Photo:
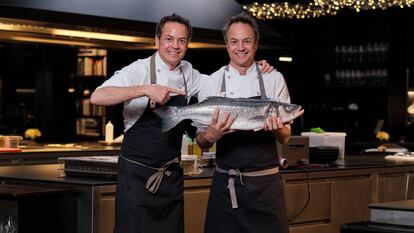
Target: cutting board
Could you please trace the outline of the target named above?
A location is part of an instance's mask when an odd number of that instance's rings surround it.
[[[0,147],[0,153],[11,152],[22,152],[22,149],[20,148],[10,148]]]

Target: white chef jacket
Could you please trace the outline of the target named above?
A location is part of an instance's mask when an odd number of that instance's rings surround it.
[[[226,97],[233,98],[247,98],[261,95],[257,71],[255,62],[251,67],[249,67],[245,75],[240,75],[238,71],[229,64],[229,71],[225,71],[225,66],[222,67],[217,71],[203,80],[203,84],[200,90],[198,97],[200,102],[210,96],[220,96],[222,82],[223,80],[223,72],[225,75]],[[273,71],[267,74],[262,74],[267,99],[281,102],[290,103],[290,97],[283,75],[279,72]]]
[[[199,101],[200,102],[211,96],[222,96],[221,91],[221,87],[223,79],[223,73],[225,76],[225,82],[226,90],[225,97],[234,98],[245,98],[261,96],[257,70],[255,63],[250,67],[249,67],[245,75],[240,75],[238,71],[229,64],[229,71],[225,71],[226,66],[221,67],[220,69],[208,77],[204,78],[198,97]],[[262,74],[263,81],[267,99],[281,102],[290,103],[290,96],[283,75],[279,72],[273,71],[270,73]],[[196,133],[205,132],[206,128],[202,127],[198,129]]]
[[[180,64],[174,70],[170,71],[168,65],[162,60],[157,52],[155,57],[157,81],[156,81],[158,85],[167,86],[184,91],[185,89],[182,72],[183,72],[187,85],[187,97],[196,96],[199,91],[201,78],[205,75],[200,74],[199,71],[195,70],[189,62],[182,60]],[[139,59],[118,71],[116,71],[112,77],[107,80],[100,86],[97,89],[110,86],[117,87],[126,87],[142,85],[151,83],[150,66],[150,57],[143,59]],[[146,108],[148,101],[148,97],[144,96],[139,98],[128,100],[124,102],[124,108],[123,112],[125,132],[141,117]]]

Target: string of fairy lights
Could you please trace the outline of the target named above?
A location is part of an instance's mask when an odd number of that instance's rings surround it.
[[[298,3],[294,4],[286,2],[282,3],[261,3],[255,2],[249,5],[244,5],[243,8],[248,11],[257,18],[262,19],[286,18],[293,19],[315,18],[328,15],[336,15],[341,10],[346,8],[353,9],[357,12],[364,10],[384,9],[397,6],[401,8],[410,7],[414,4],[414,0],[310,0],[309,4],[300,4]]]

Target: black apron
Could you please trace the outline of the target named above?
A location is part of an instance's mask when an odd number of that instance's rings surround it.
[[[150,192],[146,186],[148,179],[157,172],[152,168],[157,168],[161,167],[166,163],[180,156],[182,136],[184,132],[184,127],[181,123],[167,133],[161,133],[161,120],[152,110],[153,102],[149,101],[147,106],[143,114],[139,119],[125,134],[121,150],[121,155],[118,161],[117,186],[115,213],[115,233],[144,233],[148,232],[167,233],[184,233],[183,202],[183,172],[181,166],[176,162],[171,163],[162,173],[163,176],[158,188],[155,192]],[[187,100],[185,96],[172,96],[166,105],[183,106],[187,105]],[[151,58],[151,83],[156,84],[155,65],[155,53]],[[187,90],[185,79],[183,74],[185,89]]]
[[[229,175],[221,173],[216,171],[213,176],[206,217],[205,228],[205,233],[225,233],[229,232],[258,233],[267,233],[271,232],[284,233],[288,232],[288,222],[285,204],[282,179],[279,173],[265,176],[251,177],[243,176],[241,184],[240,178],[236,178],[235,187],[237,195],[238,208],[234,209],[232,207],[228,184]],[[238,131],[223,136],[217,143],[216,162],[217,166],[223,169],[237,169],[243,172],[256,171],[270,168],[277,167],[279,162],[277,154],[276,143],[274,138],[271,132],[261,130],[259,131]],[[256,65],[258,76],[262,100],[266,100],[266,96],[262,77],[259,69]],[[225,79],[223,73],[221,92],[225,94]],[[229,71],[227,66],[225,72]]]

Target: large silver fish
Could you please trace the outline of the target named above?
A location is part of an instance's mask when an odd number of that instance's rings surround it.
[[[289,122],[303,114],[303,111],[300,105],[291,104],[274,101],[265,101],[256,99],[238,98],[214,97],[210,97],[200,103],[182,107],[176,106],[167,106],[158,108],[154,111],[162,120],[162,131],[165,132],[171,129],[183,120],[190,119],[194,122],[192,124],[197,127],[206,127],[211,124],[212,115],[216,108],[220,108],[220,114],[219,119],[223,118],[226,112],[229,112],[231,116],[235,118],[235,120],[231,126],[231,129],[240,130],[258,130],[262,128],[266,119],[271,116],[277,116],[285,123]]]

